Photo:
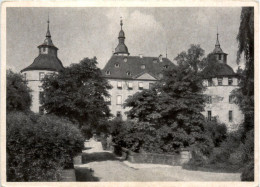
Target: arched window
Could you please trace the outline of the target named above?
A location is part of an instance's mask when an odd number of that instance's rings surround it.
[[[120,67],[119,63],[115,63],[115,67],[118,68]]]

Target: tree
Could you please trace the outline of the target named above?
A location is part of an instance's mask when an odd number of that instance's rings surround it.
[[[205,51],[198,45],[192,44],[186,53],[185,51],[184,51],[177,55],[177,56],[175,59],[179,65],[182,64],[182,65],[186,64],[190,66],[196,73],[203,69],[205,67],[206,63],[204,56],[203,58]]]
[[[204,103],[205,99],[203,93],[204,88],[202,84],[202,79],[193,67],[188,63],[180,63],[179,66],[174,69],[165,72],[163,80],[156,86],[149,90],[144,90],[143,92],[137,93],[132,97],[127,100],[125,106],[131,108],[128,113],[128,117],[138,120],[140,127],[139,126],[140,131],[145,131],[149,138],[148,142],[144,147],[147,149],[159,149],[163,152],[173,152],[177,149],[194,145],[203,142],[207,145],[210,141],[203,134],[204,130],[205,118],[201,113],[204,109]],[[143,137],[144,140],[147,137]]]
[[[245,115],[244,126],[246,132],[250,131],[254,126],[254,7],[243,7],[241,13],[241,20],[239,30],[237,37],[238,45],[237,59],[237,63],[239,63],[243,53],[245,60],[245,67],[243,71],[240,70],[238,75],[240,80],[239,89],[235,90],[234,93],[236,97],[236,100]]]
[[[58,74],[54,74],[50,76],[45,77],[42,85],[44,92],[43,102],[43,106],[47,113],[51,113],[59,116],[63,116],[68,118],[71,120],[76,120],[80,125],[80,127],[84,127],[86,129],[91,129],[90,126],[95,127],[99,125],[101,121],[110,117],[110,111],[104,99],[105,97],[109,97],[107,90],[111,88],[107,81],[102,77],[101,71],[96,65],[97,63],[96,58],[91,59],[85,58],[79,63],[71,65]]]
[[[21,75],[10,70],[7,70],[7,92],[6,106],[7,112],[14,111],[14,110],[19,111],[29,111],[30,109],[31,103],[32,101],[30,93],[31,91],[24,80],[23,79]]]

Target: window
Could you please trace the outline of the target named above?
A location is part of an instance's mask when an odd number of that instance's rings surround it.
[[[128,89],[133,89],[133,83],[132,82],[128,82],[127,86],[128,84]]]
[[[42,115],[44,114],[44,110],[42,106],[40,107],[39,108],[39,114]]]
[[[138,83],[139,90],[143,90],[143,83],[141,82]]]
[[[231,111],[229,111],[229,122],[232,122],[233,120],[233,112]]]
[[[110,75],[112,73],[110,71],[106,71],[106,75]]]
[[[43,49],[43,52],[47,51],[46,50],[45,46]]]
[[[234,95],[230,95],[229,98],[229,103],[234,103],[234,97],[235,99]]]
[[[44,96],[43,91],[40,91],[39,94],[39,103],[42,104],[43,102]]]
[[[212,96],[207,96],[207,103],[210,104],[212,103]]]
[[[117,95],[117,105],[121,105],[122,103],[122,96],[121,95]]]
[[[141,65],[141,69],[145,69],[145,65],[143,65],[145,64]]]
[[[164,65],[164,69],[167,69],[169,66],[168,65]]]
[[[116,116],[118,118],[122,117],[121,116],[121,112],[119,111],[117,111]]]
[[[149,89],[151,89],[154,85],[154,83],[149,83]]]
[[[213,80],[212,79],[208,79],[208,86],[213,86]]]
[[[228,85],[232,85],[233,83],[233,79],[232,78],[228,78]]]
[[[157,59],[153,59],[153,63],[157,63],[159,61]]]
[[[217,79],[218,81],[218,85],[223,85],[223,78],[219,78]]]
[[[125,62],[127,62],[127,58],[125,56],[124,61]]]
[[[117,63],[115,63],[115,67],[118,68],[121,66]]]
[[[221,54],[218,55],[218,60],[221,60]]]
[[[122,82],[118,81],[120,82],[117,82],[117,88],[122,89]]]
[[[27,74],[25,72],[23,75],[23,80],[26,81],[27,79]]]
[[[44,78],[45,74],[44,72],[39,72],[39,80],[42,80]]]
[[[208,111],[208,120],[211,121],[212,117],[211,111]]]
[[[105,97],[105,101],[107,105],[111,105],[111,98],[109,97]]]
[[[131,72],[129,71],[126,72],[127,76],[131,76]]]

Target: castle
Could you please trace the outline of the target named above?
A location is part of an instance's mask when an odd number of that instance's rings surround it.
[[[121,19],[120,24],[121,28],[118,37],[118,44],[112,56],[108,61],[102,71],[103,75],[113,87],[109,92],[111,97],[106,99],[112,114],[117,117],[127,118],[125,114],[130,108],[123,108],[123,104],[127,98],[140,91],[151,88],[156,81],[160,80],[163,76],[163,70],[164,70],[176,67],[168,58],[161,55],[154,57],[150,57],[141,55],[137,56],[131,56],[125,43],[126,38],[123,29],[123,23]],[[243,119],[243,115],[238,106],[233,102],[233,98],[231,95],[232,90],[238,88],[238,79],[236,74],[233,70],[227,63],[227,54],[222,51],[217,34],[217,40],[212,54],[216,63],[210,62],[203,70],[204,80],[203,84],[206,86],[205,94],[208,98],[203,115],[209,120],[216,120],[227,125],[229,131],[235,130],[237,127],[236,125],[241,123]],[[45,42],[38,46],[39,50],[39,56],[34,60],[32,64],[21,71],[29,86],[32,90],[32,98],[33,100],[31,110],[38,113],[43,113],[40,102],[40,98],[42,95],[41,81],[44,76],[52,73],[56,73],[63,70],[64,68],[61,61],[57,58],[57,52],[58,48],[54,46],[49,29],[49,19],[48,24]]]

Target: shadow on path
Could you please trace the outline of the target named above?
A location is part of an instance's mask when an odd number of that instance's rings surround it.
[[[107,152],[96,152],[92,153],[83,153],[82,156],[82,163],[84,164],[92,162],[95,162],[108,161],[108,160],[111,161],[115,160],[120,161],[120,159],[116,158],[114,154]]]

